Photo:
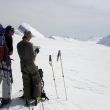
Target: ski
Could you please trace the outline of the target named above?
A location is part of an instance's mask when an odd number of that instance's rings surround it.
[[[24,101],[22,102],[25,104],[21,105],[20,106],[18,109],[23,109],[24,107],[28,109],[29,110],[36,110],[36,106],[37,108],[40,102],[42,105],[42,109],[44,110],[43,102],[47,101],[49,100],[45,100],[41,99],[40,100],[36,102],[36,100],[32,100],[28,102],[28,103],[27,105],[23,99],[19,99]]]

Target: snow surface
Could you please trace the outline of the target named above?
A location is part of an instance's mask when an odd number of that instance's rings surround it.
[[[79,41],[71,39],[65,39],[61,38],[53,39],[49,38],[41,39],[39,37],[35,37],[31,40],[35,46],[40,46],[40,52],[37,56],[36,61],[36,65],[43,69],[44,73],[45,89],[47,95],[50,99],[50,101],[47,101],[43,103],[44,107],[44,110],[110,110],[110,57],[110,48],[102,45],[96,44],[93,42],[87,42]],[[18,101],[17,98],[20,94],[21,95],[18,91],[22,89],[22,75],[20,71],[19,57],[18,56],[16,48],[17,43],[22,39],[22,36],[16,34],[13,36],[14,42],[14,53],[12,57],[14,60],[12,63],[14,81],[12,91],[12,101],[11,105],[10,110],[27,110],[28,108],[21,106],[23,103]],[[62,56],[62,62],[64,70],[65,80],[67,92],[67,96],[68,98],[66,102],[65,98],[65,95],[63,82],[60,61],[56,62],[58,50],[61,50]],[[56,95],[55,88],[53,78],[51,65],[50,67],[49,63],[49,55],[52,55],[53,65],[55,76],[58,94],[59,98],[57,100]],[[38,106],[33,108],[35,110],[43,110],[41,102]],[[2,109],[5,110],[6,108]]]

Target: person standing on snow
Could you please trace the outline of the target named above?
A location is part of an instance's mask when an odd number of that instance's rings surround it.
[[[35,62],[35,58],[37,54],[38,52],[39,54],[39,48],[36,48],[34,51],[33,46],[34,45],[30,42],[28,41],[30,41],[32,37],[32,33],[30,31],[26,31],[25,30],[24,35],[22,39],[22,41],[21,41],[17,44],[17,48],[20,59],[21,69],[23,81],[23,85],[24,95],[23,94],[25,101],[26,99],[26,104],[30,104],[28,102],[32,99],[33,99],[37,100],[40,96],[41,98],[41,80],[38,69],[38,65],[37,67],[34,62]]]
[[[0,73],[2,73],[2,77],[0,77],[0,84],[3,79],[2,90],[2,97],[3,97],[1,101],[1,106],[3,106],[7,104],[11,101],[11,91],[12,87],[11,86],[13,82],[12,73],[11,66],[11,62],[10,55],[12,55],[13,51],[13,41],[12,37],[14,33],[14,29],[13,27],[9,25],[9,26],[6,27],[4,33],[2,34],[4,39],[4,55],[2,60],[1,61]]]

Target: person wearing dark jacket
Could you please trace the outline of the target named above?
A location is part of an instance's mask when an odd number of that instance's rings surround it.
[[[28,41],[30,41],[32,37],[32,33],[30,31],[26,31],[24,34],[24,35],[22,39],[17,45],[18,54],[20,58],[21,69],[23,81],[24,98],[26,100],[26,104],[32,99],[33,99],[37,100],[40,96],[41,98],[41,80],[38,69],[38,65],[37,67],[34,62],[35,62],[35,60],[36,56],[39,51],[39,50],[37,47],[34,51],[33,44],[30,42]]]
[[[2,69],[4,70],[2,70],[5,77],[2,78],[3,81],[2,86],[3,90],[2,91],[2,95],[3,99],[1,101],[1,105],[3,106],[7,104],[11,101],[11,92],[13,79],[12,76],[11,66],[11,62],[10,55],[14,54],[13,53],[13,41],[12,37],[14,33],[14,28],[13,27],[9,25],[9,26],[6,27],[5,30],[4,36],[5,40],[4,39],[5,43],[4,56],[2,63]]]

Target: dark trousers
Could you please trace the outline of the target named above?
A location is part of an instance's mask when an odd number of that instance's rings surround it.
[[[22,75],[23,80],[23,84],[24,88],[23,86],[24,92],[24,98],[27,99],[36,98],[41,96],[41,82],[39,82],[39,80],[37,76],[37,74],[35,74],[23,73],[23,77]]]

